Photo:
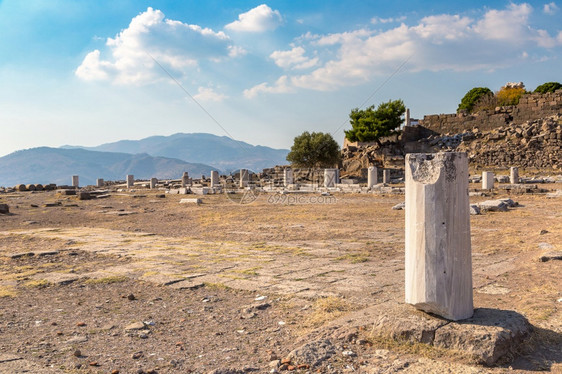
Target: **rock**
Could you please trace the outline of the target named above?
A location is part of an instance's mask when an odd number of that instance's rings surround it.
[[[214,369],[216,370],[209,371],[208,374],[245,374],[245,371],[241,370],[233,369]]]
[[[183,198],[185,199],[181,199],[179,203],[182,204],[193,204],[200,205],[202,202],[202,200],[198,198]]]
[[[136,300],[136,296],[135,298],[134,294],[129,294],[128,296],[127,294],[127,299],[131,301],[132,301]]]
[[[562,260],[562,251],[558,251],[556,252],[548,252],[540,256],[539,259],[540,262],[545,262],[553,260]]]
[[[543,235],[549,233],[549,231],[548,230],[544,230],[544,229],[540,231],[539,235]]]
[[[470,215],[479,215],[481,214],[481,210],[479,206],[475,204],[471,204],[469,208]]]
[[[515,353],[519,347],[532,332],[532,327],[524,316],[513,311],[484,308],[477,308],[472,318],[455,323],[451,323],[438,329],[435,333],[434,346],[461,351],[475,358],[481,363],[488,365],[493,365],[501,358],[506,358]]]
[[[298,364],[308,364],[312,367],[318,366],[323,362],[336,354],[336,348],[329,339],[321,339],[307,343],[289,353],[288,358]]]
[[[138,352],[133,353],[131,357],[133,358],[131,359],[138,359],[142,357],[144,352],[140,351]]]
[[[405,202],[401,202],[401,203],[397,204],[391,208],[393,209],[391,210],[404,210],[405,206]]]
[[[81,351],[78,349],[76,349],[73,353],[74,356],[77,357],[81,357],[82,355]]]
[[[9,214],[9,206],[6,204],[0,204],[0,214]]]
[[[127,332],[127,331],[131,331],[144,330],[145,328],[145,324],[142,322],[135,322],[131,324],[127,326],[126,326],[124,330]]]
[[[478,204],[479,209],[480,207],[481,212],[503,212],[508,211],[508,205],[504,202],[501,200],[488,200]]]
[[[532,327],[524,316],[514,311],[485,308],[478,308],[474,310],[474,315],[468,319],[452,322],[415,310],[407,305],[390,302],[376,306],[374,312],[380,317],[376,317],[372,331],[374,335],[393,339],[399,342],[421,342],[442,348],[460,352],[486,365],[492,365],[502,358],[512,357],[532,332]]]
[[[89,192],[83,191],[79,191],[77,195],[79,200],[90,200],[92,198]]]

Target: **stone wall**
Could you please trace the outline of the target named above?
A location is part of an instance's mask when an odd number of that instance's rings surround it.
[[[363,147],[348,147],[343,149],[342,176],[349,176],[362,177],[365,169],[372,165],[380,168],[401,169],[404,165],[404,156],[408,153],[433,153],[445,151],[463,151],[468,153],[471,166],[486,168],[507,168],[511,166],[518,166],[528,168],[551,168],[557,170],[562,170],[562,115],[555,115],[547,117],[524,122],[519,124],[511,123],[486,131],[475,128],[451,135],[445,135],[427,131],[420,127],[416,130],[408,130],[403,133],[397,142],[387,142],[380,145],[371,145]]]
[[[477,127],[480,131],[488,131],[512,123],[520,124],[532,120],[562,113],[562,90],[555,91],[557,92],[544,94],[528,94],[521,97],[519,104],[515,106],[498,107],[493,110],[487,110],[472,114],[466,114],[464,113],[454,114],[425,115],[423,119],[419,121],[419,125],[441,134],[453,134],[462,133]]]

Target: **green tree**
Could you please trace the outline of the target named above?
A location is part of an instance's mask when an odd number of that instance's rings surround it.
[[[553,92],[557,90],[562,88],[562,84],[558,82],[548,82],[538,86],[534,91],[536,93],[542,93]]]
[[[472,113],[476,103],[482,98],[487,95],[493,95],[493,92],[489,88],[485,87],[476,87],[468,91],[462,99],[458,107],[457,112],[464,110],[469,111],[467,112]]]
[[[381,137],[392,135],[393,130],[399,128],[403,121],[402,116],[406,109],[402,100],[395,100],[380,104],[375,111],[374,105],[362,110],[356,108],[352,110],[349,116],[352,129],[345,131],[346,138],[352,142],[358,141],[365,142],[374,141],[378,142]]]
[[[332,167],[340,160],[340,149],[338,144],[329,133],[317,132],[303,132],[301,135],[294,138],[294,143],[289,153],[286,158],[293,165],[297,167],[315,168],[328,167]]]

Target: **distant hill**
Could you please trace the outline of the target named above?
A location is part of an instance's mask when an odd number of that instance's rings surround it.
[[[138,140],[123,140],[112,143],[103,144],[95,147],[82,147],[89,150],[112,152],[129,153],[133,154],[144,153],[155,156],[175,158],[194,163],[202,163],[215,166],[219,169],[226,171],[231,171],[241,168],[245,168],[258,172],[265,168],[286,164],[286,157],[289,151],[285,149],[275,149],[263,146],[255,146],[241,141],[237,141],[225,136],[220,136],[204,133],[179,133],[168,136],[154,136]],[[66,146],[63,148],[77,148],[73,146]]]
[[[133,174],[136,179],[147,179],[153,177],[164,179],[169,178],[180,178],[183,172],[187,171],[191,176],[198,177],[202,174],[209,175],[211,170],[218,169],[204,164],[186,162],[178,159],[162,157],[154,157],[144,153],[134,154],[110,152],[100,152],[76,148],[70,149],[40,147],[15,152],[0,158],[0,186],[13,186],[17,184],[40,183],[44,184],[55,183],[62,185],[71,184],[71,175],[80,175],[80,185],[94,184],[97,178],[103,178],[107,180],[124,180],[127,174]]]

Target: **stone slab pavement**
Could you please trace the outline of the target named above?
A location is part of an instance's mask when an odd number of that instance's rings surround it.
[[[177,288],[193,288],[205,283],[219,284],[232,288],[261,293],[287,294],[308,298],[327,296],[341,296],[361,305],[371,305],[391,300],[403,300],[404,255],[378,257],[376,251],[363,258],[355,256],[365,252],[361,243],[331,240],[319,241],[301,241],[297,244],[282,242],[218,242],[159,236],[149,233],[128,232],[98,228],[44,228],[35,230],[0,231],[0,236],[5,235],[34,237],[38,239],[59,239],[68,244],[61,248],[52,248],[60,252],[81,250],[101,255],[114,256],[127,259],[127,263],[106,266],[102,269],[91,270],[73,269],[72,273],[43,269],[31,277],[36,280],[43,280],[56,284],[64,284],[80,280],[122,276],[154,283],[161,286]],[[486,287],[490,282],[486,280],[486,275],[504,272],[512,269],[512,260],[499,257],[494,259],[477,254],[473,255],[475,287]],[[30,248],[28,252],[36,255],[46,250]],[[12,253],[0,253],[0,256],[8,256]]]

